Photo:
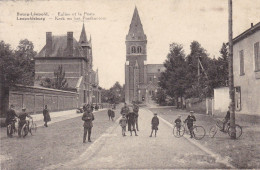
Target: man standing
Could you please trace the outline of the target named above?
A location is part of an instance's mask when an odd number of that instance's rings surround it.
[[[18,116],[20,120],[18,126],[18,136],[21,137],[21,132],[23,125],[27,123],[26,121],[26,117],[30,118],[31,119],[33,118],[26,112],[26,108],[24,106],[22,109],[22,113]],[[26,133],[25,136],[27,135]],[[29,124],[28,125],[29,127]]]
[[[44,126],[47,127],[48,127],[47,122],[51,121],[50,115],[48,109],[47,110],[47,105],[45,105],[45,107],[43,111],[44,121],[45,122]]]
[[[128,127],[128,132],[129,130],[132,137],[132,131],[134,131],[135,132],[135,136],[138,136],[136,132],[135,126],[135,114],[132,108],[131,107],[131,111],[129,111],[128,115],[125,117],[127,117]]]
[[[152,128],[151,135],[148,137],[152,137],[153,132],[155,129],[155,138],[158,130],[159,122],[159,120],[157,116],[157,113],[154,113],[154,117],[153,117],[151,122]]]
[[[139,131],[138,124],[138,120],[139,112],[138,114],[139,110],[139,106],[135,103],[134,102],[134,106],[133,110],[135,114],[135,122],[137,131]]]
[[[82,117],[82,119],[84,122],[83,126],[84,128],[83,143],[86,143],[86,137],[88,133],[88,142],[91,142],[91,132],[93,125],[92,121],[94,120],[94,115],[93,115],[91,106],[88,104],[84,106],[83,107],[84,113]]]
[[[9,124],[13,124],[12,125],[13,128],[11,129],[15,129],[14,125],[14,121],[15,117],[18,117],[17,114],[16,114],[14,109],[15,107],[16,106],[12,105],[11,104],[10,109],[7,110],[6,120],[5,122],[7,127]],[[7,130],[7,135],[8,137],[12,137],[12,135],[13,131],[10,132],[10,134]]]
[[[129,108],[126,103],[124,103],[124,107],[121,108],[121,113],[120,111],[121,115],[125,114],[127,116],[129,112]]]

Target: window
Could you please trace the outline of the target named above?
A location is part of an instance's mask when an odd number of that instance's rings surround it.
[[[152,81],[152,77],[149,77],[149,81]]]
[[[235,107],[236,111],[240,111],[241,109],[241,87],[239,86],[237,87],[235,87]]]
[[[244,52],[242,49],[239,53],[240,63],[240,74],[241,76],[245,74],[244,69]]]
[[[137,53],[141,53],[142,51],[140,50],[142,50],[140,45],[139,47],[138,45],[137,49]]]
[[[132,45],[131,50],[132,53],[136,53],[136,48],[137,47],[133,46]]]
[[[259,46],[259,42],[258,42],[254,44],[254,50],[255,64],[255,71],[260,71],[260,55]]]

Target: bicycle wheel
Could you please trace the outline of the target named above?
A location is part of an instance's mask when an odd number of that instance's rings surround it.
[[[183,125],[182,124],[179,130],[176,126],[174,126],[173,131],[174,136],[178,138],[183,136],[185,131],[185,129]]]
[[[242,134],[242,127],[241,126],[236,124],[235,127],[236,135],[236,139],[238,139]],[[230,137],[231,137],[231,129],[229,126],[227,131]]]
[[[24,137],[28,134],[28,128],[26,124],[24,124],[21,130],[21,136]]]
[[[205,133],[206,133],[204,128],[201,126],[196,126],[194,127],[193,128],[194,137],[197,141],[198,140],[202,139],[205,135]]]
[[[212,139],[216,134],[218,129],[217,130],[217,126],[212,126],[209,131],[209,135]]]
[[[7,127],[7,136],[11,136],[12,134],[12,126],[9,124]]]
[[[33,123],[31,128],[35,133],[37,129],[37,127],[36,123]]]

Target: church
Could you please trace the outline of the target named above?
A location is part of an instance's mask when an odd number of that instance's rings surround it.
[[[154,94],[156,94],[158,87],[159,89],[158,83],[158,79],[160,75],[166,68],[161,64],[146,64],[147,58],[147,37],[144,32],[143,27],[136,6],[135,8],[128,34],[127,33],[125,42],[126,46],[126,52],[125,75],[125,103],[131,103],[134,101],[140,101],[145,103],[149,103],[152,99],[151,99]]]
[[[99,87],[98,70],[94,71],[93,68],[93,62],[92,49],[91,34],[89,39],[89,41],[87,37],[84,24],[83,25],[79,41],[76,40],[73,35],[73,32],[67,32],[67,35],[52,35],[52,32],[46,32],[46,44],[42,49],[35,57],[35,79],[34,86],[40,86],[41,82],[46,78],[54,78],[54,72],[61,64],[65,73],[65,77],[68,83],[68,87],[77,90],[78,96],[78,105],[79,107],[86,103],[90,103],[97,104],[101,102],[101,88]]]

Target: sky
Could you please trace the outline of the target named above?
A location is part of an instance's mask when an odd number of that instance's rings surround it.
[[[223,42],[228,42],[228,0],[94,0],[81,0],[71,1],[73,0],[59,1],[50,0],[48,1],[0,1],[0,39],[11,45],[12,48],[16,48],[20,40],[26,38],[33,42],[36,51],[39,52],[44,46],[46,42],[46,32],[52,32],[53,35],[65,35],[69,31],[74,31],[74,38],[79,39],[83,23],[83,15],[85,18],[84,22],[88,40],[91,34],[92,40],[94,70],[98,69],[100,86],[108,89],[117,81],[122,85],[124,82],[124,66],[126,58],[126,53],[125,38],[128,32],[135,6],[137,7],[144,31],[147,37],[147,64],[163,64],[169,51],[169,44],[175,42],[183,45],[186,55],[190,52],[189,46],[192,41],[196,40],[206,49],[209,56],[218,58],[220,49]],[[260,22],[260,0],[233,0],[233,38],[250,28],[251,23],[255,24]],[[43,16],[44,20],[19,20],[25,16],[21,16],[33,13],[47,13],[49,16]],[[64,20],[59,20],[65,12],[67,15]],[[73,18],[69,21],[67,18]],[[92,19],[97,17],[97,20]]]

